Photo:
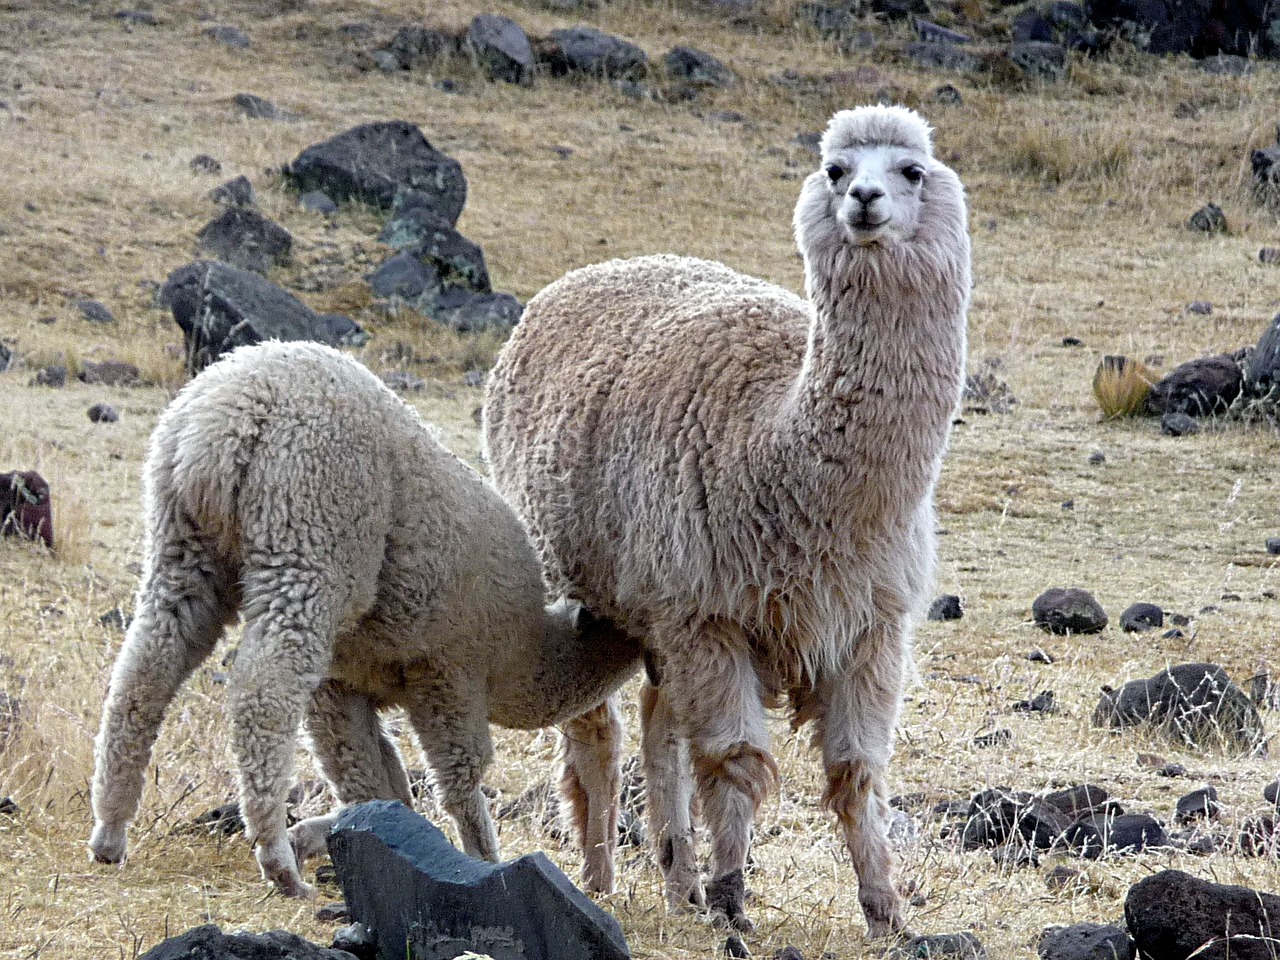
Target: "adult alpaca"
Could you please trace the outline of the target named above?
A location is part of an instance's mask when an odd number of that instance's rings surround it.
[[[263,875],[290,896],[310,895],[297,862],[323,850],[333,816],[308,819],[286,833],[285,798],[291,784],[298,722],[303,721],[323,773],[342,805],[384,798],[413,804],[401,756],[377,716],[384,706],[403,706],[434,775],[435,792],[456,823],[467,854],[496,861],[499,844],[479,783],[493,758],[489,724],[525,729],[565,723],[565,806],[584,852],[584,883],[593,890],[612,890],[622,729],[607,697],[641,667],[641,647],[611,624],[561,602],[548,606],[539,558],[515,512],[372,373],[350,357],[318,344],[272,342],[236,350],[203,371],[165,410],[152,436],[145,474],[146,557],[134,618],[114,667],[96,744],[91,855],[102,862],[124,860],[127,828],[137,812],[151,751],[167,706],[239,614],[246,625],[228,686],[228,711],[244,817]]]
[[[805,180],[794,219],[809,301],[711,262],[668,256],[615,261],[574,271],[535,296],[491,375],[484,435],[495,482],[530,525],[553,586],[643,636],[651,683],[643,695],[644,747],[651,825],[670,905],[704,902],[689,819],[685,743],[714,849],[710,905],[738,926],[750,926],[742,907],[742,877],[754,814],[777,774],[764,722],[766,707],[789,701],[795,725],[813,721],[828,781],[822,803],[838,817],[860,883],[859,896],[872,936],[903,928],[885,828],[885,781],[910,647],[908,618],[930,583],[935,555],[933,493],[964,373],[971,256],[963,189],[956,175],[933,156],[927,123],[907,108],[872,106],[835,114],[822,139],[822,166]]]

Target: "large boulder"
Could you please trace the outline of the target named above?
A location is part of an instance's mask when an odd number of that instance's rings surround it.
[[[1040,960],[1133,960],[1133,945],[1127,932],[1115,926],[1090,923],[1079,923],[1069,926],[1048,928],[1043,931],[1037,946],[1037,953]]]
[[[285,169],[285,175],[299,193],[320,190],[335,201],[356,200],[384,209],[391,209],[399,190],[417,190],[433,197],[435,212],[451,224],[456,223],[465,203],[467,187],[465,176],[458,161],[433,147],[416,125],[403,121],[388,121],[361,125],[304,150]]]
[[[199,250],[235,267],[263,274],[272,266],[287,263],[290,255],[293,241],[289,232],[256,211],[239,206],[231,206],[201,229],[197,235],[197,243]]]
[[[473,19],[467,34],[467,42],[477,61],[490,78],[516,84],[526,83],[531,79],[535,61],[532,46],[526,33],[517,23],[509,18],[494,14],[480,14]]]
[[[1257,345],[1249,355],[1245,364],[1244,378],[1247,389],[1252,394],[1261,396],[1276,392],[1280,385],[1280,314],[1277,314],[1260,338]]]
[[[1125,902],[1125,919],[1140,956],[1166,960],[1273,960],[1280,951],[1280,897],[1241,886],[1212,883],[1178,870],[1167,870],[1142,879],[1129,889]]]
[[[376,801],[347,808],[341,813],[327,841],[351,918],[371,929],[379,957],[433,960],[472,950],[502,960],[624,960],[631,956],[618,922],[581,892],[540,851],[507,863],[495,864],[472,859],[453,847],[438,828],[397,801]]]
[[[1033,621],[1042,629],[1055,634],[1087,634],[1100,632],[1108,624],[1108,617],[1099,603],[1089,592],[1079,588],[1050,588],[1036,598],[1032,606]]]
[[[1154,54],[1188,54],[1197,58],[1213,57],[1221,54],[1247,56],[1256,52],[1274,52],[1275,44],[1270,35],[1269,8],[1262,0],[1092,0],[1088,9],[1094,24],[1112,36],[1124,37],[1141,49]]]
[[[1128,681],[1118,691],[1105,686],[1093,715],[1093,725],[1119,728],[1147,724],[1160,728],[1187,745],[1200,746],[1219,744],[1228,749],[1244,752],[1258,749],[1265,743],[1265,732],[1258,710],[1246,692],[1233,683],[1221,667],[1207,663],[1188,663],[1167,668],[1150,678]]]
[[[1240,366],[1234,357],[1224,354],[1189,361],[1178,366],[1153,386],[1148,396],[1148,406],[1154,414],[1180,413],[1196,416],[1202,416],[1225,413],[1239,396],[1242,388],[1243,376]]]
[[[276,930],[261,934],[239,933],[225,935],[217,925],[209,924],[189,930],[181,935],[166,939],[141,956],[141,960],[355,960],[352,954],[339,950],[321,947],[287,931]]]
[[[477,293],[488,293],[493,289],[482,249],[455,230],[452,225],[429,209],[413,206],[389,220],[377,239],[398,250],[407,251],[436,270],[445,286],[460,286]]]
[[[648,72],[648,56],[640,47],[592,27],[576,26],[569,29],[554,29],[542,45],[541,55],[554,75],[579,74],[601,79],[640,79]]]
[[[288,292],[255,273],[217,262],[199,261],[173,271],[163,285],[158,298],[161,305],[169,307],[185,338],[187,371],[193,375],[236,346],[255,344],[264,340],[313,341],[336,346],[359,346],[369,338],[359,325],[343,315],[317,313]]]
[[[0,536],[12,535],[28,539],[41,541],[51,550],[54,546],[54,538],[50,487],[41,475],[34,471],[16,471],[0,474]]]

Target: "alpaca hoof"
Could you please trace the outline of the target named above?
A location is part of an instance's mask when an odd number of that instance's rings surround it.
[[[741,932],[752,932],[755,928],[753,923],[745,914],[744,902],[745,898],[745,882],[742,870],[735,870],[717,877],[708,887],[706,895],[707,905],[711,912],[713,922],[718,926],[727,926]]]
[[[608,895],[614,893],[614,876],[611,866],[607,868],[592,869],[590,864],[586,864],[583,870],[583,886],[586,891],[593,894]]]
[[[289,839],[282,835],[278,840],[268,844],[259,845],[255,852],[263,878],[274,884],[284,896],[299,899],[308,899],[317,896],[314,888],[302,880]]]
[[[860,897],[868,928],[868,936],[873,939],[894,936],[910,937],[912,935],[907,928],[901,913],[899,898],[891,891],[879,896],[868,896]]]
[[[108,864],[119,864],[125,861],[127,853],[127,832],[125,828],[114,828],[99,824],[94,827],[89,843],[89,855],[92,862]]]

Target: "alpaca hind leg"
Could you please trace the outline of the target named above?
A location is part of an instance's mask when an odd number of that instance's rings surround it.
[[[235,613],[236,602],[230,577],[204,546],[195,531],[171,523],[153,533],[149,575],[139,595],[135,615],[113,669],[96,743],[92,799],[95,822],[89,845],[92,858],[100,862],[122,862],[127,855],[127,827],[136,815],[144,784],[144,774],[166,710],[182,684],[214,648]]]
[[[827,782],[822,805],[835,815],[850,853],[859,884],[859,900],[872,938],[904,931],[901,904],[892,879],[892,855],[887,835],[886,777],[901,700],[903,677],[903,643],[901,627],[875,629],[860,640],[859,654],[841,676],[818,686],[822,704],[817,735],[820,740]]]
[[[422,750],[434,775],[434,788],[438,801],[455,821],[465,853],[474,858],[497,862],[499,858],[497,834],[481,789],[482,777],[493,759],[493,750],[486,713],[479,712],[476,707],[484,702],[481,694],[457,695],[460,689],[441,682],[427,696],[410,706],[409,715]]]
[[[712,881],[707,890],[707,903],[715,918],[744,931],[753,928],[744,911],[745,871],[754,815],[777,780],[777,765],[770,753],[762,693],[745,638],[732,624],[709,623],[680,648],[679,657],[667,657],[660,695],[668,700],[674,717],[688,738],[703,820],[712,835]]]
[[[563,766],[560,784],[565,818],[572,826],[583,853],[583,883],[590,892],[609,893],[613,892],[620,788],[622,730],[617,698],[615,694],[600,705],[566,722],[561,735]]]
[[[325,578],[300,569],[284,567],[246,577],[245,635],[233,669],[228,700],[234,752],[238,767],[242,813],[263,875],[289,897],[313,896],[313,889],[303,882],[286,832],[285,798],[292,780],[298,728],[307,705],[328,668],[335,630],[335,591]]]
[[[373,700],[336,680],[327,678],[313,692],[304,719],[304,726],[322,774],[331,786],[339,804],[345,806],[378,799],[397,800],[412,808],[412,799],[407,774],[399,751],[384,729]],[[327,835],[337,818],[337,812],[323,816],[308,818],[290,828],[288,834],[299,867],[309,858],[327,852]]]
[[[646,682],[641,691],[642,761],[645,779],[646,809],[649,829],[664,878],[664,892],[669,909],[678,910],[690,905],[705,909],[706,901],[697,861],[696,838],[691,813],[693,786],[686,741],[677,734],[668,704],[661,694],[661,689]]]

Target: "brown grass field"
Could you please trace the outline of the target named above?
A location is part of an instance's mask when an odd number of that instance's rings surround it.
[[[477,460],[479,390],[463,385],[466,369],[487,367],[498,344],[441,333],[372,307],[361,276],[382,258],[371,213],[344,209],[331,226],[301,209],[273,171],[307,145],[365,120],[407,118],[464,164],[472,189],[459,229],[484,247],[497,288],[526,298],[570,268],[609,257],[661,251],[707,256],[798,290],[803,282],[789,227],[799,179],[816,161],[791,139],[893,84],[936,125],[938,146],[969,186],[977,281],[970,318],[970,365],[1006,380],[1019,401],[1009,414],[967,415],[955,431],[937,497],[942,528],[938,591],[964,595],[966,618],[917,629],[918,683],[910,689],[891,775],[893,793],[923,793],[928,807],[1000,783],[1034,791],[1093,780],[1133,808],[1170,820],[1177,796],[1207,782],[1219,788],[1229,827],[1257,809],[1277,761],[1190,752],[1146,734],[1099,731],[1089,721],[1099,688],[1186,660],[1216,660],[1241,682],[1278,651],[1280,573],[1262,543],[1280,532],[1280,444],[1274,427],[1223,421],[1190,438],[1163,438],[1152,419],[1103,422],[1089,386],[1104,353],[1142,358],[1155,370],[1255,342],[1280,303],[1280,268],[1259,263],[1257,249],[1278,242],[1278,222],[1248,198],[1248,150],[1272,140],[1280,74],[1266,65],[1244,78],[1211,76],[1188,62],[1123,54],[1074,64],[1069,82],[1050,88],[1006,88],[901,66],[905,27],[878,27],[879,50],[844,56],[768,2],[755,29],[676,0],[618,0],[581,15],[551,13],[536,3],[386,0],[179,0],[154,6],[161,26],[128,31],[96,0],[0,0],[0,336],[21,361],[0,378],[0,470],[39,468],[54,486],[58,552],[10,539],[0,542],[0,689],[21,700],[20,718],[0,740],[0,787],[22,810],[0,824],[0,958],[131,957],[200,922],[256,931],[282,927],[326,944],[334,926],[314,920],[315,904],[284,900],[262,884],[246,844],[177,829],[234,794],[215,659],[191,681],[171,711],[124,869],[89,865],[87,784],[104,683],[123,634],[98,619],[115,605],[129,610],[140,554],[139,475],[149,428],[182,379],[177,326],[151,303],[151,284],[193,257],[195,232],[217,212],[205,194],[225,177],[248,174],[265,212],[295,234],[294,264],[273,275],[319,308],[350,311],[375,335],[360,357],[379,372],[398,364],[393,344],[407,343],[429,387],[411,400],[465,458]],[[742,82],[689,104],[631,100],[605,85],[542,80],[530,90],[487,83],[466,65],[447,67],[462,92],[441,93],[432,74],[359,72],[339,25],[365,20],[383,41],[404,21],[456,26],[486,11],[510,14],[533,34],[584,20],[639,42],[655,58],[681,41],[710,51],[736,68]],[[908,920],[918,932],[975,931],[994,958],[1030,957],[1045,925],[1119,919],[1128,884],[1166,866],[1280,893],[1280,860],[1163,851],[1089,864],[1078,882],[1052,891],[1038,869],[998,867],[987,853],[959,853],[925,817],[920,841],[900,850],[899,884],[916,896]],[[789,942],[811,958],[870,956],[849,863],[818,805],[817,758],[779,721],[775,742],[784,782],[758,815],[751,952],[766,958]],[[602,902],[619,918],[638,959],[718,956],[725,936],[695,916],[667,916],[650,856],[625,850],[618,893]],[[1030,624],[1030,602],[1046,587],[1075,585],[1094,591],[1114,621],[1099,637],[1048,638]],[[554,736],[501,733],[489,785],[505,801],[553,773]],[[138,363],[150,387],[27,387],[36,369],[62,356],[70,366],[111,356]],[[1118,631],[1118,612],[1139,599],[1194,617],[1184,640]],[[528,819],[499,824],[506,855],[542,848],[574,877],[577,858]],[[230,104],[237,92],[256,92],[301,115],[295,123],[246,120]],[[250,51],[226,50],[202,36],[201,12],[250,32]],[[1185,219],[1208,199],[1222,204],[1232,231],[1212,237],[1187,231]],[[1049,717],[1011,713],[1010,702],[1051,688],[1063,709]],[[799,89],[769,79],[787,68],[814,76],[874,68]],[[1187,779],[1164,779],[1137,759],[1148,751],[1186,765]],[[74,307],[83,296],[107,303],[118,321],[92,326]],[[84,410],[103,399],[121,411],[116,425],[90,424]],[[931,104],[929,91],[949,80],[963,91],[962,106]],[[1013,731],[1007,745],[979,750],[971,738],[1000,726]],[[221,159],[223,175],[193,174],[187,163],[201,152]],[[712,110],[741,111],[745,124],[705,119]],[[1039,645],[1057,658],[1051,667],[1025,659]],[[1196,298],[1213,302],[1210,317],[1184,311]],[[965,25],[943,2],[938,18]]]

